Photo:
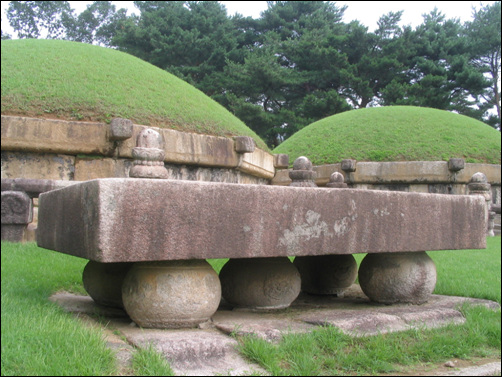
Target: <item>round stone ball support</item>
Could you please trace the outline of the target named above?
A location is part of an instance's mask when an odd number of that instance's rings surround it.
[[[335,295],[342,298],[344,291],[350,287],[356,280],[358,271],[357,263],[353,255],[335,255],[313,256],[296,257],[294,263],[301,275],[301,290],[309,294],[326,295]]]
[[[121,263],[102,263],[89,261],[84,270],[83,275],[84,288],[97,304],[107,306],[123,308],[134,322],[142,327],[153,328],[180,328],[195,327],[199,324],[208,321],[218,308],[221,298],[221,288],[218,276],[212,267],[204,260]]]
[[[125,310],[134,322],[142,327],[159,328],[184,328],[195,327],[201,323],[208,321],[218,308],[221,298],[221,288],[218,276],[209,263],[204,260],[190,260],[188,261],[173,261],[136,263],[129,271],[124,280],[122,287],[122,296]]]
[[[230,304],[236,307],[241,308],[260,310],[273,309],[280,309],[288,307],[296,298],[299,295],[301,287],[301,280],[300,275],[297,269],[287,257],[269,258],[230,259],[223,267],[220,272],[220,278],[222,286],[222,294],[224,299]]]
[[[133,264],[134,263],[102,263],[93,261],[89,261],[84,269],[82,277],[84,288],[92,299],[97,303],[101,305],[119,308],[123,308],[122,295],[122,285],[126,275]]]
[[[422,304],[428,301],[435,287],[437,274],[435,265],[432,259],[424,252],[399,252],[397,253],[388,253],[368,254],[361,263],[359,269],[359,282],[362,290],[372,301],[385,304],[402,303]]]

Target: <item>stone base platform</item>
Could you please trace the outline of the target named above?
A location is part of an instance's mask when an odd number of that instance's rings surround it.
[[[223,300],[217,311],[208,322],[201,324],[198,329],[174,330],[144,329],[137,326],[128,317],[124,311],[97,305],[90,297],[61,293],[54,294],[51,298],[66,310],[81,315],[100,316],[105,318],[109,328],[120,332],[130,345],[137,347],[146,347],[150,344],[167,358],[176,374],[193,375],[215,375],[219,374],[246,375],[253,373],[266,373],[257,365],[250,364],[241,357],[236,350],[237,340],[232,335],[245,335],[252,334],[272,342],[278,341],[286,333],[302,333],[314,330],[320,326],[331,325],[352,336],[361,336],[400,331],[416,328],[434,328],[454,323],[459,324],[466,321],[458,309],[463,304],[482,305],[495,310],[501,307],[493,301],[449,296],[433,295],[428,303],[420,305],[396,304],[391,306],[371,303],[361,290],[358,284],[354,284],[345,292],[344,297],[316,296],[302,293],[287,309],[267,312],[238,309],[232,310]]]

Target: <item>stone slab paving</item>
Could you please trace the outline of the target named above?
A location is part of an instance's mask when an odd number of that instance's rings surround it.
[[[354,284],[346,293],[344,297],[300,295],[289,308],[275,311],[232,310],[224,301],[209,322],[200,325],[198,329],[174,330],[146,329],[137,327],[122,310],[106,308],[95,304],[90,297],[64,293],[57,293],[50,297],[66,310],[80,315],[98,316],[106,319],[108,329],[117,330],[128,341],[114,347],[124,350],[131,346],[141,348],[152,346],[169,361],[174,372],[178,375],[248,375],[254,373],[268,374],[257,365],[249,363],[241,357],[236,349],[237,341],[232,335],[244,335],[253,334],[269,341],[276,342],[286,333],[298,333],[311,331],[319,326],[332,325],[341,329],[344,333],[354,336],[371,335],[380,332],[402,331],[412,328],[429,328],[443,326],[450,323],[463,323],[465,320],[458,309],[465,302],[499,310],[499,305],[493,301],[449,296],[433,295],[428,303],[421,305],[398,304],[390,306],[373,304],[364,296],[358,284]],[[455,375],[483,375],[485,369],[492,375],[495,369],[492,367]],[[456,370],[451,373],[463,372]]]

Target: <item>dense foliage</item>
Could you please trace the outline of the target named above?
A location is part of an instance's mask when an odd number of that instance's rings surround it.
[[[130,15],[106,1],[96,1],[78,16],[70,7],[68,2],[10,1],[7,18],[20,38],[59,38],[108,46],[130,53],[176,75],[192,84],[222,104],[273,146],[314,121],[349,110],[382,105],[405,105],[429,107],[457,112],[485,122],[500,130],[500,109],[501,15],[500,0],[473,11],[472,21],[463,24],[455,19],[448,19],[436,10],[424,16],[423,23],[415,28],[399,26],[402,11],[392,12],[381,17],[376,30],[371,31],[357,21],[343,22],[345,8],[328,1],[270,1],[259,19],[237,15],[229,17],[224,6],[216,1],[134,1],[140,15]]]

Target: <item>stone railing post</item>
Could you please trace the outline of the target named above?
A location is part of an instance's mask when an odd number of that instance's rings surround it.
[[[163,143],[162,136],[156,131],[152,129],[143,129],[137,137],[137,146],[132,151],[132,155],[134,159],[133,166],[128,175],[133,178],[149,178],[166,179],[168,176],[168,172],[164,165],[165,152],[163,148]]]
[[[485,174],[480,172],[476,172],[471,178],[467,186],[470,195],[480,195],[484,197],[486,202],[486,216],[488,225],[487,230],[487,236],[494,236],[494,226],[495,212],[493,211],[491,206],[492,200],[491,186],[488,182],[487,178]]]
[[[297,158],[294,162],[293,166],[293,170],[289,172],[289,175],[292,181],[292,183],[288,186],[295,187],[318,187],[314,181],[316,174],[313,170],[313,166],[311,162],[308,158],[302,156]]]
[[[328,182],[326,186],[329,188],[348,188],[348,186],[344,181],[344,175],[338,172],[335,172],[331,174],[329,184]]]
[[[32,220],[32,200],[25,192],[17,191],[2,191],[1,196],[1,241],[19,242],[23,241],[25,229]]]

